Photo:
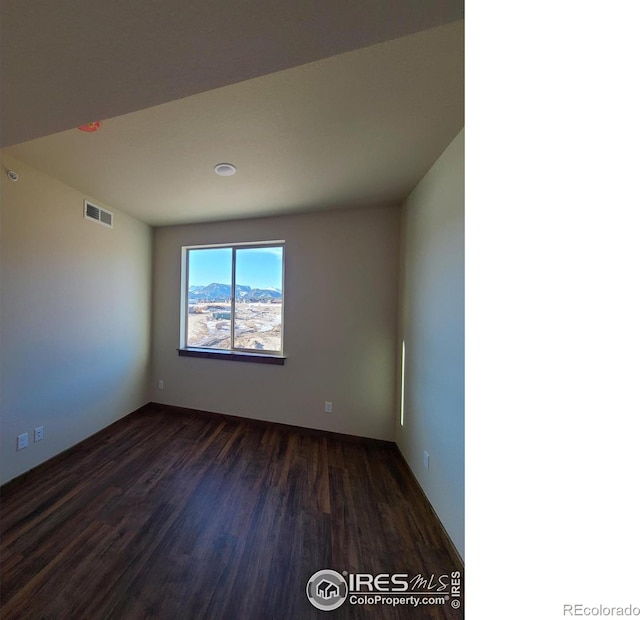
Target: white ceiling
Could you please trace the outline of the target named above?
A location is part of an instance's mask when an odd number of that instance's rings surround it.
[[[3,152],[154,226],[400,202],[411,190],[464,124],[464,34],[459,3],[439,1],[376,2],[374,12],[371,1],[338,2],[311,3],[296,1],[255,3],[248,12],[245,3],[231,3],[235,10],[218,2],[110,1],[108,11],[94,7],[88,23],[86,3],[79,0],[4,0],[2,4],[2,124]],[[239,168],[235,177],[221,178],[213,173],[214,163],[232,162]],[[101,129],[91,135],[74,128],[91,120],[104,120]]]

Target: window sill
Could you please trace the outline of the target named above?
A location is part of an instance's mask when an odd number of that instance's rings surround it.
[[[184,348],[178,350],[178,356],[192,357],[254,363],[277,365],[284,365],[286,357],[273,354],[262,354],[246,352],[212,350],[208,349]]]

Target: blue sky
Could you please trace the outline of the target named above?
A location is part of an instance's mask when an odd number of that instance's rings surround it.
[[[236,284],[241,285],[247,285],[253,288],[273,288],[282,289],[282,248],[278,247],[236,249]],[[210,248],[189,251],[189,286],[198,285],[207,285],[215,282],[227,284],[231,283],[232,248]]]

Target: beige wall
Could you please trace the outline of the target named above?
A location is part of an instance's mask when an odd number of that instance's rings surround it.
[[[395,376],[399,218],[399,208],[371,208],[219,223],[160,228],[155,230],[153,325],[153,376],[150,392],[152,400],[163,403],[343,433],[394,440]],[[180,261],[181,245],[269,240],[286,240],[284,345],[287,358],[285,366],[279,366],[178,357],[180,300]],[[333,401],[333,414],[324,413],[324,401]],[[157,389],[158,379],[165,380],[165,390]]]
[[[464,557],[464,129],[452,142],[404,203],[402,223],[402,263],[400,324],[399,343],[405,342],[404,425],[397,419],[397,443],[462,557]],[[425,449],[430,455],[429,470],[424,468],[423,457]]]
[[[9,480],[78,442],[147,402],[150,327],[151,231],[149,227],[116,210],[113,230],[83,219],[83,194],[14,160],[2,157],[1,273],[0,288],[1,296],[1,482]],[[29,446],[24,450],[16,451],[16,437],[21,432],[29,432]],[[44,424],[46,437],[38,443],[33,443],[33,428]],[[20,173],[19,183],[10,182],[6,176],[6,168],[11,168]]]

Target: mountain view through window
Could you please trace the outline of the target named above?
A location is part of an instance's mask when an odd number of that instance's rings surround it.
[[[282,353],[283,293],[283,270],[284,248],[280,246],[244,246],[191,248],[187,250],[188,287],[187,294],[187,327],[186,342],[188,347],[275,353]]]

